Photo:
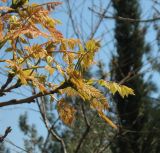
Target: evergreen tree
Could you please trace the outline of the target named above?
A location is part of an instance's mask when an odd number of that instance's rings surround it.
[[[126,99],[122,99],[117,93],[114,98],[117,108],[120,127],[117,138],[116,139],[112,146],[113,153],[141,153],[145,150],[145,153],[150,153],[151,151],[147,150],[141,146],[144,142],[143,138],[143,134],[144,127],[148,126],[149,122],[147,121],[149,116],[146,108],[152,108],[151,101],[147,98],[154,89],[154,85],[149,81],[145,82],[143,78],[144,74],[140,74],[139,71],[143,65],[142,59],[145,52],[149,51],[148,45],[145,44],[144,40],[145,32],[141,27],[139,22],[122,21],[117,18],[116,21],[115,33],[115,37],[117,42],[117,56],[113,57],[112,64],[112,79],[120,83],[124,78],[126,86],[127,85],[135,90],[135,96],[130,96]],[[139,0],[112,0],[115,13],[115,17],[121,17],[135,19],[139,19],[140,17]],[[148,138],[146,141],[152,140],[152,138],[149,140]],[[145,135],[146,137],[149,133]]]

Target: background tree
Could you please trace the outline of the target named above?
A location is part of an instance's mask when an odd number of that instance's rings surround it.
[[[144,38],[146,33],[146,27],[142,27],[139,22],[134,22],[126,21],[126,22],[116,19],[115,36],[116,40],[117,52],[117,56],[113,57],[112,64],[112,79],[118,80],[116,82],[121,82],[126,77],[125,84],[135,89],[136,96],[130,96],[124,100],[118,95],[114,97],[117,108],[120,129],[117,137],[112,147],[113,152],[118,153],[122,152],[125,153],[132,153],[149,152],[153,149],[150,145],[150,149],[145,148],[147,141],[149,145],[153,140],[151,137],[149,139],[142,137],[145,135],[152,135],[147,133],[143,134],[144,129],[150,132],[150,128],[147,129],[143,127],[149,126],[151,123],[149,118],[151,117],[147,109],[152,109],[152,100],[148,98],[153,90],[154,91],[155,87],[152,82],[148,81],[144,81],[144,73],[140,72],[140,71],[143,66],[143,58],[146,52],[149,54],[149,46],[145,44]],[[135,0],[126,1],[120,0],[113,0],[113,5],[115,12],[115,17],[121,17],[133,19],[140,19],[140,12],[139,1]]]

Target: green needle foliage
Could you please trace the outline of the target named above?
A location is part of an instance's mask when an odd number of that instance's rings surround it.
[[[117,46],[117,56],[113,57],[112,62],[112,78],[118,82],[122,81],[127,75],[129,79],[126,79],[124,84],[132,88],[134,88],[135,92],[135,96],[130,96],[126,99],[122,99],[117,93],[114,97],[115,102],[117,107],[119,122],[120,129],[117,137],[115,141],[112,145],[112,149],[113,153],[141,153],[145,151],[145,153],[153,152],[148,150],[142,147],[144,135],[143,134],[144,127],[146,127],[150,125],[149,119],[149,115],[146,109],[148,108],[152,109],[151,101],[148,97],[152,91],[154,91],[155,87],[152,82],[151,83],[148,79],[146,83],[144,80],[144,74],[140,73],[143,63],[142,59],[146,52],[150,53],[149,52],[148,47],[144,42],[145,32],[138,22],[119,21],[117,18],[115,28],[115,36],[117,43],[116,48]],[[128,18],[135,19],[139,19],[140,17],[139,0],[112,0],[115,12],[115,16]],[[152,137],[150,140],[147,139],[146,141],[151,141]],[[146,129],[150,131],[150,128]]]

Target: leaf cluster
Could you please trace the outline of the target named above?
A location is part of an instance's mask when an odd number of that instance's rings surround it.
[[[51,93],[55,93],[54,90],[63,97],[63,94],[67,94],[71,96],[80,96],[84,101],[89,102],[91,108],[95,109],[101,118],[103,119],[113,127],[116,128],[116,126],[104,113],[109,109],[109,105],[107,99],[100,90],[94,87],[94,83],[98,83],[108,89],[113,93],[118,92],[122,97],[127,96],[130,94],[134,95],[133,90],[125,86],[112,82],[107,82],[103,80],[88,80],[83,75],[86,70],[94,63],[94,58],[96,53],[100,47],[100,42],[96,40],[89,40],[83,45],[80,40],[72,38],[66,39],[63,35],[56,27],[61,22],[56,19],[50,17],[51,8],[36,4],[26,5],[14,12],[15,7],[10,8],[8,7],[1,7],[1,10],[13,10],[13,14],[7,11],[5,15],[1,16],[0,31],[0,49],[7,54],[8,59],[0,59],[0,60],[5,66],[5,70],[20,82],[20,86],[33,86],[39,94],[37,95],[50,95],[52,99],[55,99]],[[70,105],[65,102],[63,98],[57,101],[57,106],[61,119],[67,124],[71,124],[74,119],[74,114],[76,110]],[[60,4],[59,2],[53,2],[45,5],[47,6],[54,5],[56,6]],[[65,83],[66,86],[62,89],[58,90],[60,86]],[[62,81],[58,81],[56,78],[57,73]],[[49,81],[49,77],[53,78],[57,81]],[[41,37],[44,42],[40,41]]]

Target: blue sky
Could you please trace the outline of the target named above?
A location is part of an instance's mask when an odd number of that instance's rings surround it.
[[[13,130],[8,136],[7,138],[13,142],[18,146],[23,146],[23,142],[22,140],[23,136],[19,129],[18,125],[18,121],[19,115],[25,113],[23,112],[27,111],[29,115],[29,122],[32,123],[36,123],[37,126],[39,130],[39,133],[45,135],[44,126],[42,122],[40,121],[40,117],[38,113],[33,110],[34,108],[36,111],[37,107],[36,104],[24,104],[22,105],[21,105],[6,107],[0,109],[0,133],[4,133],[3,132],[7,126],[11,126]],[[96,57],[96,59],[106,61],[106,71],[109,71],[108,65],[109,61],[111,58],[111,52],[114,53],[115,51],[113,36],[114,35],[113,30],[114,26],[114,22],[111,20],[106,20],[101,26],[99,31],[98,29],[96,36],[99,36],[101,32],[102,33],[104,29],[108,28],[108,32],[109,31],[103,39],[101,44],[105,44],[105,42],[108,42],[107,46],[103,47],[99,53]],[[63,4],[62,7],[58,8],[56,12],[51,14],[55,17],[62,21],[63,24],[58,26],[58,29],[63,32],[62,33],[68,37],[73,37],[72,32],[71,24],[69,23],[64,11],[65,11]],[[142,16],[142,18],[146,18],[151,17],[152,13],[151,10],[152,4],[151,6],[150,0],[141,0]],[[27,89],[21,88],[15,91],[19,93],[13,93],[9,96],[0,98],[0,102],[9,99],[13,97],[19,97],[22,92],[25,96],[27,96],[31,93]],[[151,27],[148,32],[146,36],[146,41],[148,42],[152,42],[155,38],[155,33]],[[87,7],[82,11],[87,12],[82,16],[87,20],[91,20],[92,17],[90,13],[88,13],[88,9]],[[87,23],[84,22],[84,28],[86,32],[86,35],[89,35],[91,30],[87,27]],[[156,82],[160,81],[159,74],[155,73],[153,76],[153,80]],[[51,0],[32,0],[33,2],[42,3],[46,2]],[[89,0],[86,2],[86,6],[90,6],[90,2],[93,0]],[[153,46],[153,52],[156,54],[157,47]],[[79,8],[76,13],[78,17],[78,14],[82,10]],[[1,82],[5,81],[3,77],[2,76],[0,82]],[[153,94],[154,97],[158,97],[160,95],[156,94]],[[94,21],[96,22],[97,18],[98,17],[94,17]],[[81,24],[79,19],[77,19],[78,23]],[[94,0],[96,6],[97,2],[98,1]],[[150,72],[153,74],[153,71]],[[113,43],[109,43],[111,41]],[[147,81],[147,76],[146,79]]]

